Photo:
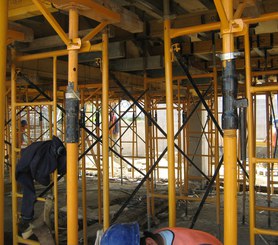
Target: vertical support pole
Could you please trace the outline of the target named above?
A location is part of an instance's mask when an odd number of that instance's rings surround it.
[[[251,86],[251,68],[250,55],[249,32],[249,27],[248,30],[244,36],[245,63],[246,88],[246,94],[248,102],[247,114],[247,118],[248,124],[247,123],[248,137],[248,148],[249,170],[249,220],[250,226],[249,224],[250,234],[250,245],[255,245],[255,230],[254,232],[255,224],[255,171],[253,159],[255,156],[255,141],[254,132],[252,127],[253,125],[253,97],[250,90]]]
[[[83,221],[83,244],[86,245],[88,244],[87,237],[87,197],[86,192],[87,194],[86,179],[86,161],[85,156],[83,156],[82,161],[82,201]],[[84,91],[82,88],[81,95],[81,108],[83,108],[82,117],[82,119],[85,127],[85,114],[86,116],[84,97]],[[83,127],[81,130],[81,152],[85,152],[85,139],[86,141],[85,131]]]
[[[97,145],[97,164],[98,182],[98,218],[99,224],[101,223],[103,219],[102,216],[102,203],[103,205],[102,198],[101,185],[102,179],[102,175],[101,168],[100,163],[101,165],[100,157],[101,159],[100,148],[100,142],[98,142]],[[99,96],[96,96],[96,132],[98,139],[100,136],[100,115],[99,111],[100,109],[99,100]]]
[[[57,56],[54,56],[53,59],[53,134],[57,136]],[[59,244],[59,232],[58,215],[59,211],[58,202],[58,186],[57,171],[56,169],[53,175],[53,179],[54,185],[53,189],[54,197],[54,221],[55,239],[55,244]],[[49,122],[52,129],[52,120],[49,120]]]
[[[235,63],[233,59],[225,59],[223,62],[223,107],[222,126],[224,130],[224,184],[225,188],[224,193],[224,241],[225,245],[237,245],[237,137],[236,133],[237,125],[237,114],[234,102],[237,95],[237,80],[234,75],[235,69]],[[234,53],[234,38],[233,33],[225,32],[223,35],[223,55]],[[231,21],[233,17],[233,1],[227,0],[222,1],[228,20]],[[221,23],[222,29],[225,23]]]
[[[103,140],[102,150],[103,152],[103,210],[103,225],[104,231],[108,229],[110,224],[109,215],[110,206],[109,187],[109,122],[108,118],[109,114],[108,108],[109,96],[109,71],[108,48],[108,39],[107,28],[102,35],[102,45],[103,43],[102,50],[102,118]]]
[[[220,238],[220,224],[221,226],[220,215],[221,202],[220,197],[220,184],[219,173],[216,178],[216,217],[218,228],[218,238]],[[217,70],[216,65],[214,65],[213,69],[213,73],[214,93],[214,116],[218,122],[218,89],[217,74]],[[216,126],[215,128],[215,152],[214,156],[215,162],[215,169],[216,169],[219,163],[219,132]]]
[[[76,134],[79,130],[78,123],[74,123],[74,125],[69,125],[69,122],[78,122],[78,113],[69,102],[68,106],[66,101],[67,119],[67,134],[66,138],[67,146],[67,188],[67,243],[70,245],[74,245],[78,244],[78,138]],[[68,78],[69,86],[73,85],[72,90],[77,92],[78,78],[78,50],[74,49],[69,49],[68,54]],[[69,11],[69,37],[71,40],[78,37],[78,11],[73,6]],[[69,111],[67,107],[72,107]],[[72,127],[72,130],[69,130],[69,127]],[[72,109],[75,110],[72,114]]]
[[[149,125],[148,118],[145,117],[145,147],[146,167],[146,172],[148,172],[150,168],[150,136],[150,129]],[[151,218],[152,214],[151,209],[151,197],[150,199],[151,193],[151,182],[148,177],[146,181],[147,203],[147,229],[150,230],[151,228]],[[148,97],[147,92],[144,96],[144,110],[148,112],[150,108],[149,96]],[[146,91],[148,88],[147,77],[145,72],[144,74],[144,90]]]
[[[0,72],[1,76],[0,81],[0,101],[1,99],[0,108],[0,114],[2,118],[0,122],[0,182],[1,180],[0,187],[0,217],[2,217],[0,224],[0,244],[4,244],[4,153],[5,148],[4,143],[4,136],[5,118],[3,115],[5,115],[5,93],[6,71],[6,50],[7,32],[8,14],[7,16],[8,8],[8,0],[2,0],[0,6],[1,11],[0,18],[0,25],[1,29],[0,36],[0,51],[1,55],[0,64]]]
[[[164,0],[164,46],[165,68],[165,75],[166,97],[166,104],[167,112],[166,110],[167,130],[167,134],[168,156],[168,189],[169,221],[169,227],[174,227],[176,224],[176,206],[175,183],[175,168],[174,145],[174,132],[173,109],[173,94],[172,73],[171,50],[170,26],[171,22],[169,16],[169,0]]]
[[[14,61],[15,63],[15,50],[13,49],[11,50],[12,54],[11,75],[11,102],[12,124],[12,142],[14,142],[12,145],[12,198],[12,205],[13,237],[13,245],[17,245],[18,243],[18,229],[17,222],[18,224],[18,220],[17,193],[17,185],[15,177],[15,173],[17,157],[16,148],[17,137],[16,128],[16,67]]]
[[[177,158],[178,166],[178,174],[177,179],[178,177],[178,182],[179,194],[182,195],[182,165],[181,161],[182,161],[181,153],[179,151],[178,154],[178,160]],[[180,128],[182,124],[181,119],[181,88],[180,83],[181,85],[181,80],[178,80],[178,104],[177,102],[178,106],[178,128]],[[181,149],[182,148],[181,133],[178,136],[178,145]]]

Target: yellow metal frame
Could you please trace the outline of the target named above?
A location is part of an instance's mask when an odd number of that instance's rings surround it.
[[[108,35],[106,30],[102,35],[102,41],[103,45],[102,54],[102,118],[103,140],[102,150],[103,152],[103,210],[103,227],[104,231],[109,228],[110,222],[110,207],[109,184],[109,122],[108,118],[109,114],[108,106],[109,100],[109,71],[108,48]]]
[[[0,65],[0,93],[0,115],[5,115],[5,96],[6,86],[5,88],[6,80],[6,59],[7,49],[6,44],[7,36],[8,18],[7,14],[8,8],[8,0],[2,0],[0,6],[1,11],[0,18],[0,26],[1,30],[0,37],[0,50],[1,54]],[[1,199],[0,206],[0,216],[2,219],[0,222],[0,244],[4,244],[4,187],[4,163],[5,151],[4,153],[5,147],[4,141],[5,133],[5,121],[3,116],[0,125],[0,177],[0,201]]]
[[[52,26],[59,36],[67,46],[70,44],[70,41],[68,37],[59,24],[52,15],[49,11],[40,0],[32,0],[33,2],[48,21],[50,24]]]

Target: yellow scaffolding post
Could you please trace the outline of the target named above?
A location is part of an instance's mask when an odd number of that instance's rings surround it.
[[[86,174],[86,156],[83,156],[81,160],[82,168],[81,166],[82,180],[82,201],[83,221],[83,244],[86,245],[88,244],[87,237],[87,197]],[[85,112],[84,92],[84,89],[82,89],[81,92],[81,106],[83,109],[84,110],[83,113],[84,118],[82,120],[84,123],[83,127],[84,126],[86,126],[85,119],[86,110]],[[85,137],[86,137],[84,128],[82,128],[81,133],[81,151],[82,153],[85,152]]]
[[[12,145],[12,175],[12,205],[13,235],[13,244],[16,245],[18,244],[18,228],[17,224],[18,222],[17,211],[18,213],[17,204],[17,188],[15,176],[16,160],[17,155],[15,142],[17,138],[16,129],[16,69],[15,64],[16,63],[12,62],[11,69],[11,102],[12,122],[12,139],[14,143]],[[15,50],[12,50],[12,61],[14,61],[15,57]]]
[[[150,144],[150,136],[149,138],[150,128],[148,123],[148,119],[146,117],[145,122],[145,147],[146,167],[146,172],[148,172],[150,168]],[[151,219],[152,215],[151,208],[151,187],[151,182],[148,177],[146,181],[146,190],[147,196],[146,200],[147,204],[147,225],[149,231],[151,228]],[[144,108],[148,113],[149,109],[149,97],[146,92],[146,94],[144,96]],[[146,73],[144,73],[144,90],[148,89],[148,85],[146,77]]]
[[[109,71],[108,48],[108,36],[106,29],[102,36],[102,45],[103,43],[102,52],[102,116],[103,142],[102,146],[103,156],[103,209],[103,226],[104,230],[108,229],[110,223],[109,216],[110,207],[109,186],[109,124],[108,117],[109,113],[108,109],[109,97]]]
[[[175,183],[175,167],[174,144],[174,133],[173,110],[173,95],[172,72],[171,49],[171,41],[170,34],[171,22],[169,16],[169,0],[164,0],[164,13],[165,17],[164,24],[164,45],[165,67],[165,75],[166,97],[166,104],[167,110],[166,114],[167,126],[167,135],[168,157],[168,192],[169,200],[168,198],[169,212],[169,227],[175,227],[176,223],[176,206]]]
[[[78,142],[67,142],[66,146],[67,150],[67,213],[67,244],[72,245],[78,244]],[[68,82],[73,83],[73,87],[74,91],[77,91],[78,79],[78,49],[74,49],[69,46],[68,49]],[[77,9],[73,6],[69,11],[69,38],[72,40],[78,37],[78,13]]]
[[[1,99],[0,106],[0,115],[2,115],[2,121],[1,119],[0,126],[0,182],[1,180],[0,187],[0,217],[2,217],[0,224],[0,244],[4,244],[4,158],[5,154],[4,149],[5,149],[4,140],[5,133],[4,132],[5,122],[5,118],[3,115],[5,115],[5,93],[6,87],[5,89],[6,77],[6,48],[7,50],[6,44],[7,40],[8,12],[8,0],[3,0],[0,4],[1,13],[0,16],[0,27],[1,31],[0,38],[0,51],[1,55],[0,68],[0,75],[1,73],[0,82],[0,101]]]
[[[228,78],[223,83],[223,88],[226,88],[223,92],[223,114],[224,144],[224,188],[225,186],[224,194],[224,241],[225,245],[237,245],[237,137],[236,133],[237,125],[236,110],[233,105],[229,105],[230,101],[236,97],[236,85],[231,83],[238,82]],[[232,27],[228,29],[230,23],[233,19],[233,1],[227,0],[215,0],[218,12],[220,8],[225,11],[225,16],[222,11],[219,13],[221,21],[221,28],[223,43],[223,54],[222,63],[224,76],[229,74],[230,70],[234,69],[233,59],[234,45],[234,36],[232,31]],[[228,94],[229,90],[233,90],[233,95]],[[233,115],[228,115],[229,111],[233,111]]]
[[[98,218],[99,224],[101,223],[103,219],[102,214],[102,209],[103,205],[102,198],[101,186],[102,180],[102,173],[100,157],[101,158],[100,146],[101,146],[99,141],[97,144],[97,158],[96,162],[97,166],[97,171],[98,181],[97,179],[98,185],[97,183],[98,189]],[[99,96],[96,96],[96,108],[97,112],[96,117],[99,117],[97,118],[96,133],[96,134],[99,139],[100,135],[99,115],[100,105],[99,100]]]
[[[52,105],[53,111],[53,130],[52,134],[56,135],[57,137],[57,58],[55,55],[53,58],[53,107]],[[57,176],[58,174],[56,169],[53,174],[53,180],[54,184],[53,188],[54,198],[54,223],[55,239],[55,243],[58,244],[59,244],[59,240],[58,233],[59,235],[58,214],[58,210],[59,212],[58,205],[58,180]],[[51,126],[52,129],[52,120],[49,120],[49,123]]]
[[[1,115],[5,115],[5,94],[6,86],[5,88],[6,80],[6,64],[7,48],[6,44],[7,40],[8,16],[8,0],[3,0],[5,1],[1,1],[0,8],[0,23],[1,27],[0,38],[0,48],[1,54],[0,75],[1,73],[0,82],[0,98],[1,102],[0,111]],[[5,121],[5,117],[2,116],[2,119],[0,123],[0,180],[0,216],[2,219],[0,222],[0,244],[4,244],[4,161],[5,153],[4,148],[5,150],[4,140],[5,132],[4,134]]]
[[[248,148],[249,170],[249,206],[250,240],[250,245],[255,245],[255,236],[254,232],[255,222],[255,189],[254,191],[255,185],[255,172],[254,165],[252,161],[255,153],[255,146],[254,141],[255,143],[252,124],[253,118],[253,98],[250,89],[251,84],[252,80],[251,75],[250,49],[249,39],[249,27],[248,30],[244,36],[245,63],[246,88],[246,94],[248,101],[247,115],[248,125]]]
[[[215,108],[214,112],[214,116],[218,122],[218,90],[217,73],[217,69],[215,65],[214,64],[213,70],[213,74],[214,94],[214,108]],[[219,233],[218,235],[220,236],[220,208],[221,204],[220,199],[220,184],[219,173],[216,178],[216,203],[217,215],[216,220],[217,218],[218,232]],[[215,129],[215,149],[214,153],[215,169],[216,169],[219,163],[219,132],[216,126]]]

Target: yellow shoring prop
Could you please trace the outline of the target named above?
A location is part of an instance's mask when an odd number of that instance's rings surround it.
[[[1,13],[0,16],[0,51],[1,55],[0,66],[0,75],[1,73],[0,82],[0,112],[2,116],[0,124],[0,160],[1,158],[0,168],[0,217],[2,217],[0,224],[0,244],[4,244],[4,168],[5,146],[4,142],[5,132],[5,115],[5,106],[6,74],[6,49],[7,51],[6,43],[7,39],[8,17],[8,0],[3,0],[0,4]]]
[[[102,152],[103,158],[103,227],[104,231],[108,229],[110,224],[110,219],[109,221],[110,213],[109,215],[110,209],[109,183],[109,119],[108,121],[109,111],[108,109],[109,105],[109,71],[108,48],[108,36],[106,29],[102,36],[102,42],[103,46],[102,51],[102,117],[103,141],[102,148],[103,154]]]
[[[78,147],[78,143],[66,143],[67,153],[67,245],[74,245],[78,244],[78,153],[79,155]],[[68,81],[74,84],[74,91],[77,91],[78,79],[78,50],[73,48],[68,50]],[[78,37],[78,11],[73,6],[69,11],[69,38],[73,39]]]
[[[237,140],[236,129],[224,129],[224,187],[225,185],[224,194],[224,245],[237,245]],[[232,32],[223,32],[223,29],[221,29],[222,33],[223,54],[234,53],[234,36]],[[233,14],[233,2],[229,0],[223,0],[223,6],[225,10],[228,20],[232,22]],[[223,67],[225,68],[229,60],[223,60]]]
[[[169,227],[176,227],[176,200],[175,195],[176,197],[175,188],[175,173],[174,138],[174,132],[173,109],[173,95],[172,72],[171,49],[170,29],[171,21],[167,15],[164,21],[164,44],[165,66],[165,76],[166,98],[166,104],[167,112],[166,110],[167,130],[167,135],[168,157],[168,192],[169,198],[168,202],[169,210]]]

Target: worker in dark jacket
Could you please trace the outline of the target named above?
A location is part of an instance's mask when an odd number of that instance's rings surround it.
[[[30,145],[23,150],[22,151],[22,155],[17,165],[16,170],[16,180],[21,184],[23,195],[21,211],[22,219],[26,221],[29,221],[33,219],[34,211],[34,205],[36,198],[36,196],[34,184],[34,180],[41,184],[46,186],[50,184],[50,174],[54,172],[57,168],[59,175],[64,175],[66,171],[66,151],[64,146],[61,140],[57,137],[53,136],[52,140],[45,141],[35,142]]]

